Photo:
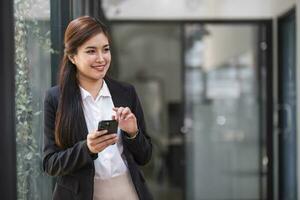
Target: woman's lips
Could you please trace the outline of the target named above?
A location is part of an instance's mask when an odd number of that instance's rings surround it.
[[[104,70],[105,66],[106,65],[96,65],[98,66],[93,66],[91,67],[97,70],[101,70],[100,71]]]

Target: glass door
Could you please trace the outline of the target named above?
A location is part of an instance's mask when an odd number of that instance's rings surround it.
[[[182,125],[183,114],[182,110],[183,106],[182,89],[183,85],[182,76],[182,55],[181,26],[176,23],[162,23],[142,22],[126,23],[114,23],[112,27],[112,39],[115,49],[113,56],[113,65],[110,70],[116,68],[118,80],[122,80],[130,83],[134,85],[140,99],[144,112],[147,130],[152,139],[153,149],[152,159],[150,163],[143,167],[143,170],[149,187],[155,199],[160,200],[170,199],[175,200],[182,200],[185,185],[184,178],[184,142],[180,129]]]
[[[259,72],[260,68],[258,63],[259,29],[258,25],[202,24],[187,24],[184,28],[185,37],[184,84],[185,98],[184,117],[185,151],[186,191],[185,199],[194,200],[245,200],[251,199],[256,200],[266,198],[262,191],[265,186],[263,181],[264,171],[268,161],[264,151],[264,145],[261,127],[262,119],[260,110],[263,105],[260,99],[261,93],[261,86]]]
[[[262,131],[266,124],[265,117],[265,95],[266,80],[264,75],[265,69],[260,62],[263,52],[266,48],[266,43],[261,43],[261,29],[260,25],[201,24],[197,23],[161,22],[142,22],[114,22],[112,28],[112,33],[115,50],[113,68],[117,68],[115,76],[120,80],[134,84],[143,107],[148,131],[153,143],[153,156],[151,162],[143,168],[148,185],[155,199],[194,200],[250,200],[266,199],[266,178],[268,166],[271,158],[267,156],[266,145],[266,131]]]

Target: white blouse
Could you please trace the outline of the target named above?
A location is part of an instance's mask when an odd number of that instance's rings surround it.
[[[89,92],[81,87],[80,88],[83,104],[83,109],[86,122],[89,133],[97,130],[98,126],[98,122],[102,120],[110,120],[115,113],[112,109],[114,106],[111,95],[108,88],[104,80],[103,85],[97,96],[95,100]],[[104,180],[121,175],[127,172],[128,169],[121,155],[123,151],[123,146],[120,133],[120,129],[118,127],[118,135],[119,139],[117,143],[108,147],[102,151],[98,153],[98,159],[94,160],[95,170],[95,179],[100,179]]]

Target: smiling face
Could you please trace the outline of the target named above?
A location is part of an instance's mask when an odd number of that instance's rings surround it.
[[[111,62],[111,56],[108,38],[103,33],[99,33],[89,39],[84,43],[78,47],[77,52],[75,55],[69,57],[73,64],[75,64],[77,68],[77,77],[80,83],[85,82],[102,82],[102,81],[108,70]]]

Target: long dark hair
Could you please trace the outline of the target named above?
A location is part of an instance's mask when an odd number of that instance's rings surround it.
[[[69,60],[69,56],[76,55],[78,47],[79,47],[89,39],[97,34],[102,33],[110,40],[106,26],[97,19],[88,16],[84,16],[72,20],[67,27],[64,37],[64,55],[60,66],[59,79],[60,97],[56,115],[55,130],[55,141],[58,146],[62,148],[67,148],[72,146],[83,137],[73,133],[80,131],[82,132],[86,130],[85,120],[82,107],[82,100],[77,78],[77,67]],[[79,133],[86,137],[86,133]]]

